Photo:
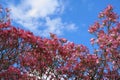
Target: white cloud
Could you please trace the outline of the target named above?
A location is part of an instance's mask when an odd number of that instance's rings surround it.
[[[66,24],[67,30],[72,31],[70,30],[75,30],[79,27],[76,27],[76,25],[72,23],[70,24]]]
[[[9,4],[9,8],[13,9],[12,10],[11,12],[13,21],[21,25],[25,28],[30,30],[31,31],[36,34],[39,34],[43,36],[48,36],[49,32],[52,32],[58,34],[56,35],[60,35],[64,33],[63,32],[64,29],[73,30],[75,29],[75,25],[73,24],[69,24],[65,22],[62,22],[62,19],[60,17],[51,19],[50,16],[53,15],[62,13],[64,10],[64,5],[61,0],[20,0],[20,2],[16,4],[14,3],[12,3],[15,2],[15,0],[12,0],[14,1],[11,3],[7,3]],[[70,26],[69,27],[69,28],[66,27]],[[42,31],[41,29],[42,27]]]
[[[15,15],[17,16],[15,17],[22,18],[21,15],[26,18],[33,17],[31,18],[45,17],[49,15],[53,14],[59,11],[59,8],[63,5],[61,4],[60,3],[58,0],[23,0],[25,1],[21,1],[20,4],[17,5],[15,4],[10,5],[10,8],[12,8],[12,14]]]
[[[46,29],[42,31],[41,35],[48,36],[49,36],[50,31],[51,32],[54,33],[58,35],[60,35],[64,34],[64,31],[72,31],[77,29],[78,28],[74,25],[76,24],[71,24],[62,22],[62,19],[59,17],[52,19],[51,19],[48,17],[47,16],[45,26],[47,26]]]
[[[49,19],[51,18],[46,18],[46,26],[50,26],[46,29],[46,31],[53,32],[57,34],[62,34],[61,31],[64,27],[64,25],[61,21],[61,18]]]

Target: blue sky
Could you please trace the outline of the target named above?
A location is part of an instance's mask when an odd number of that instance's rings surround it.
[[[98,21],[98,17],[97,17],[100,11],[101,11],[109,4],[114,5],[112,6],[116,9],[113,10],[119,14],[120,14],[120,0],[0,0],[0,2],[4,7],[8,7],[12,9],[11,13],[12,23],[14,25],[17,27],[18,27],[22,28],[26,30],[30,30],[32,32],[36,35],[42,36],[45,37],[49,37],[49,32],[55,33],[56,34],[60,37],[63,37],[69,40],[70,41],[74,42],[77,44],[83,44],[89,48],[91,51],[92,49],[91,45],[90,47],[90,43],[89,39],[93,37],[92,35],[88,33],[88,29],[90,25],[92,25],[97,19]]]

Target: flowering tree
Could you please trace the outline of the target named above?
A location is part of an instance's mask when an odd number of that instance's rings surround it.
[[[5,14],[6,12],[6,17],[2,17],[0,23],[0,79],[7,80],[44,80],[42,79],[48,80],[46,79],[53,80],[66,80],[70,79],[75,80],[110,80],[108,79],[115,80],[119,80],[120,78],[120,23],[118,20],[118,16],[117,14],[113,12],[113,9],[111,5],[108,5],[106,9],[99,14],[99,16],[100,20],[96,21],[91,27],[90,25],[89,32],[94,35],[95,35],[95,38],[91,38],[91,44],[92,44],[94,48],[94,52],[90,53],[87,47],[83,45],[79,45],[72,42],[68,42],[65,38],[59,38],[54,34],[50,33],[50,39],[48,38],[44,38],[37,36],[33,35],[33,33],[15,27],[11,25],[9,15],[9,9],[6,9]],[[3,13],[3,9],[1,7],[0,9],[0,13]]]

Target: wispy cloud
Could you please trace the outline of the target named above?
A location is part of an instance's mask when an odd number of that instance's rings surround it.
[[[58,35],[60,35],[64,33],[63,31],[66,29],[67,30],[75,30],[76,28],[75,24],[71,23],[70,25],[69,22],[63,22],[62,19],[63,18],[57,17],[51,19],[50,15],[54,16],[54,15],[63,13],[64,9],[64,5],[62,1],[63,0],[23,0],[25,1],[21,0],[20,1],[20,2],[16,4],[15,5],[15,0],[12,1],[14,2],[10,3],[8,1],[8,5],[12,10],[11,12],[13,21],[21,25],[25,28],[30,30],[31,31],[36,34],[41,34],[43,36],[48,36],[49,32],[52,32]]]
[[[49,26],[44,30],[44,34],[47,33],[51,32],[56,34],[60,35],[64,34],[64,31],[72,31],[77,29],[76,25],[72,23],[70,24],[71,23],[62,22],[62,19],[60,17],[52,19],[51,20],[48,16],[48,18],[46,18],[46,26]]]
[[[85,6],[90,13],[91,10],[92,12],[95,6],[95,3],[90,0],[81,0],[81,3],[85,5]]]

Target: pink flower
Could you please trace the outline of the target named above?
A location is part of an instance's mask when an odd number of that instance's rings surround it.
[[[99,62],[98,58],[96,61],[97,65]]]
[[[62,39],[59,39],[61,43],[66,43],[67,41],[68,40],[64,38],[60,38]]]
[[[95,40],[94,38],[91,38],[90,41],[92,45],[94,44]]]

